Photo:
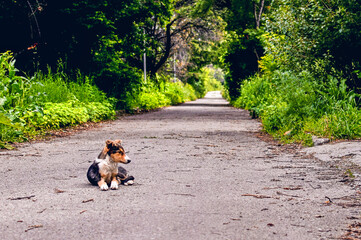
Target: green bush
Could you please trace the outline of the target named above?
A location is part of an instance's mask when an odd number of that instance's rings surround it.
[[[11,146],[7,143],[23,141],[30,137],[37,135],[39,131],[75,125],[83,123],[87,121],[98,121],[111,118],[115,115],[114,107],[115,103],[114,99],[106,97],[92,82],[90,78],[78,74],[76,83],[71,81],[69,76],[60,71],[53,73],[49,70],[46,74],[39,72],[30,78],[19,76],[15,67],[15,61],[10,52],[0,54],[0,148],[9,147]]]
[[[29,94],[34,96],[38,95],[37,99],[42,102],[50,102],[57,103],[66,101],[77,100],[81,102],[102,102],[112,100],[112,99],[107,98],[105,93],[99,90],[95,85],[90,77],[82,75],[79,71],[75,77],[76,81],[72,81],[70,77],[66,74],[61,71],[61,69],[54,73],[49,68],[47,73],[39,71],[31,78],[31,82],[35,82],[39,83],[31,86]]]
[[[184,102],[185,101],[184,90],[183,91],[184,86],[182,82],[171,83],[167,82],[164,87],[165,89],[165,96],[170,100],[171,104],[172,105],[176,105]]]
[[[197,99],[196,91],[195,90],[192,85],[188,84],[185,84],[184,89],[183,87],[184,96],[184,100],[187,101],[193,101]]]
[[[96,122],[104,119],[108,119],[113,117],[115,113],[111,104],[107,103],[92,102],[90,103],[83,103],[75,101],[67,101],[69,102],[55,103],[46,103],[43,108],[43,112],[34,111],[30,111],[24,114],[22,119],[25,124],[25,129],[28,131],[32,129],[38,130],[45,129],[55,129],[63,127],[71,126],[84,123],[88,121]]]
[[[174,105],[197,99],[198,94],[191,84],[184,84],[181,82],[171,82],[168,76],[163,76],[157,75],[157,81],[152,81],[145,84],[145,82],[137,88],[133,88],[131,91],[127,92],[127,97],[125,100],[126,110],[131,112],[141,110],[150,110],[163,107],[165,106]]]
[[[219,73],[220,69],[215,69],[211,67],[204,67],[197,72],[193,72],[189,73],[188,82],[193,87],[196,92],[197,98],[201,98],[204,97],[207,92],[212,91],[222,90],[223,88],[222,83],[214,76],[221,74],[221,78],[223,78],[223,72]]]
[[[340,81],[333,77],[328,77],[328,79],[315,79],[310,73],[305,71],[298,74],[290,71],[276,71],[272,74],[261,77],[257,76],[251,78],[244,82],[241,88],[241,96],[235,101],[231,103],[235,106],[248,109],[254,117],[261,117],[264,129],[275,137],[285,142],[300,142],[306,145],[312,145],[311,136],[316,135],[339,139],[341,138],[352,139],[361,137],[361,112],[356,103],[357,94],[347,88],[345,80]]]

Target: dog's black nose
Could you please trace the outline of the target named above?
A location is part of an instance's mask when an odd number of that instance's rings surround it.
[[[131,160],[127,160],[127,164],[131,162]]]

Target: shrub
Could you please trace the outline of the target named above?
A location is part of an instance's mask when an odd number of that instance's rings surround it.
[[[361,137],[361,112],[357,106],[356,99],[358,95],[348,89],[344,80],[340,81],[333,77],[328,77],[328,79],[319,79],[316,81],[312,75],[306,71],[297,74],[290,71],[275,71],[273,74],[261,77],[257,76],[250,78],[242,84],[241,91],[241,96],[235,101],[231,103],[235,106],[248,109],[254,117],[259,116],[262,120],[263,126],[265,130],[275,137],[280,139],[285,142],[300,142],[306,145],[312,144],[311,137],[312,135],[326,136],[332,138],[343,138],[352,139]]]
[[[92,84],[92,80],[88,77],[77,74],[77,82],[72,82],[69,76],[60,71],[53,73],[49,70],[46,74],[39,72],[30,78],[16,75],[18,71],[15,67],[15,61],[10,52],[0,54],[0,148],[10,147],[9,142],[21,141],[38,134],[38,131],[63,127],[70,126],[88,121],[98,121],[111,118],[115,115],[114,106],[115,100],[111,98],[107,98],[96,86]]]
[[[70,126],[83,123],[90,121],[96,122],[101,120],[108,119],[115,115],[112,105],[108,103],[98,103],[100,102],[83,103],[75,101],[67,101],[69,102],[55,103],[46,103],[43,108],[43,112],[35,111],[30,111],[24,114],[22,119],[26,126],[25,128],[27,132],[34,129],[36,130],[47,129],[53,129]]]
[[[193,72],[189,73],[188,82],[194,89],[198,98],[204,97],[207,92],[212,91],[223,90],[223,87],[221,82],[219,81],[223,80],[224,76],[223,72],[219,69],[216,69],[210,66],[206,67],[204,67],[197,72]]]
[[[179,82],[172,83],[168,82],[165,85],[165,96],[170,100],[171,104],[172,105],[176,105],[184,102],[185,101],[184,90],[183,91],[184,86],[183,83]]]
[[[112,99],[107,98],[105,93],[99,90],[95,85],[91,77],[82,75],[80,72],[76,73],[75,82],[66,74],[60,71],[53,73],[50,68],[49,68],[47,73],[41,72],[37,72],[31,79],[32,82],[37,82],[38,84],[32,86],[29,90],[31,95],[35,96],[37,95],[38,100],[42,102],[52,102],[56,103],[73,100],[77,100],[81,102],[98,102],[115,101]]]
[[[179,104],[188,101],[194,100],[198,97],[196,91],[191,84],[184,84],[181,82],[172,82],[165,76],[158,76],[158,83],[153,82],[143,83],[138,89],[134,88],[127,93],[127,97],[125,100],[126,110],[131,112],[136,110],[150,110],[166,106]]]

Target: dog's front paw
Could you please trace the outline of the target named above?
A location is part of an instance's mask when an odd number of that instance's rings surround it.
[[[107,191],[109,188],[107,184],[105,183],[101,185],[100,188],[102,191]]]
[[[111,184],[110,188],[113,190],[117,190],[118,188],[118,182],[116,181],[112,181]]]

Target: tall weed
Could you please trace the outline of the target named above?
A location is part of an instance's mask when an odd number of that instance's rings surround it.
[[[347,88],[345,80],[339,80],[334,77],[327,76],[327,79],[316,79],[307,71],[296,73],[289,71],[274,71],[271,75],[255,76],[245,81],[241,88],[241,95],[237,100],[233,102],[234,106],[248,109],[254,117],[261,117],[263,126],[266,131],[285,142],[300,142],[306,145],[312,145],[311,136],[313,135],[324,136],[339,139],[341,138],[352,139],[361,137],[361,112],[356,102],[357,94]]]
[[[53,73],[50,70],[46,73],[39,72],[30,78],[18,75],[18,71],[15,67],[15,60],[10,52],[0,54],[0,148],[10,148],[9,142],[21,141],[38,134],[39,130],[58,128],[82,123],[88,121],[97,121],[110,118],[115,115],[114,106],[114,99],[107,98],[104,93],[94,86],[89,78],[78,74],[77,82],[71,81],[69,76],[60,71]]]
[[[188,84],[184,84],[181,82],[171,82],[165,77],[161,77],[160,81],[157,84],[153,82],[149,82],[146,84],[141,85],[138,89],[134,88],[129,92],[127,93],[126,104],[126,110],[131,112],[141,110],[150,110],[167,106],[179,104],[188,101],[195,100],[197,96],[196,92],[192,86]]]
[[[40,84],[35,85],[30,88],[30,95],[38,95],[38,99],[43,102],[49,102],[58,103],[62,102],[67,101],[77,100],[81,102],[101,102],[109,100],[104,92],[100,91],[94,84],[92,79],[79,73],[76,76],[76,80],[75,82],[66,74],[62,72],[57,72],[53,73],[49,68],[47,73],[37,72],[31,79],[31,81],[35,81]]]

